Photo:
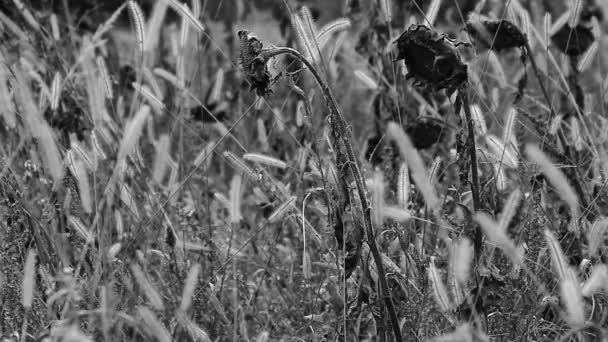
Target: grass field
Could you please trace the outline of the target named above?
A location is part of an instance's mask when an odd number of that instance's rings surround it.
[[[85,0],[0,0],[0,341],[487,341],[608,341],[608,38],[608,3],[604,0],[442,0],[187,0],[93,1]]]

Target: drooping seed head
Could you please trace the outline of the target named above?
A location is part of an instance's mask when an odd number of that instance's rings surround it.
[[[267,59],[261,55],[263,44],[254,34],[247,30],[241,30],[237,33],[240,40],[240,62],[245,72],[247,81],[250,83],[251,90],[255,90],[259,96],[264,96],[270,93],[270,74],[266,65]]]

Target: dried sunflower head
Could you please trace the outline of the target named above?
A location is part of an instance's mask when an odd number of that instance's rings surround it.
[[[421,24],[412,24],[397,40],[398,55],[395,61],[403,59],[408,69],[407,79],[413,77],[418,83],[436,90],[447,89],[449,94],[462,85],[467,79],[467,67],[462,61],[456,47],[462,43],[456,43],[448,37],[440,34]]]
[[[506,49],[517,47],[523,47],[526,43],[526,37],[521,30],[508,20],[484,20],[482,21],[469,21],[466,25],[465,29],[472,37],[476,41],[486,48],[499,52]]]
[[[595,41],[595,37],[590,29],[582,25],[578,25],[574,28],[567,24],[566,24],[551,37],[552,41],[563,54],[574,57],[582,55],[593,43]]]
[[[267,67],[267,59],[262,53],[263,43],[248,30],[242,30],[237,33],[240,40],[240,63],[244,69],[247,81],[250,83],[250,89],[255,90],[257,95],[264,96],[270,93],[270,74]]]

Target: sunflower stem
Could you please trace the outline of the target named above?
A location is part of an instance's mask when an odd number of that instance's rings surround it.
[[[469,101],[467,91],[467,87],[462,87],[458,92],[458,96],[460,97],[464,108],[465,118],[467,122],[468,135],[467,142],[470,160],[471,182],[470,184],[473,201],[473,207],[475,212],[481,209],[478,171],[477,152],[475,138],[474,122],[471,114]],[[483,236],[481,228],[479,225],[475,225],[474,244],[475,259],[476,263],[480,260],[483,247]]]
[[[338,106],[337,101],[332,92],[328,84],[320,75],[313,64],[301,54],[297,50],[285,47],[279,47],[266,50],[262,52],[265,59],[277,56],[283,54],[288,54],[294,57],[304,64],[309,70],[315,79],[321,90],[332,117],[332,121],[336,123],[336,127],[339,131],[337,135],[341,138],[346,154],[348,164],[354,177],[364,217],[364,222],[368,243],[376,265],[381,293],[384,303],[389,315],[396,342],[403,342],[400,329],[399,322],[387,282],[382,258],[376,243],[371,214],[371,206],[366,195],[368,191],[357,162],[350,139],[350,133],[345,119]]]

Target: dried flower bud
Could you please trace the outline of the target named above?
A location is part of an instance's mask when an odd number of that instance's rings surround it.
[[[591,30],[585,26],[579,25],[574,28],[567,24],[566,24],[551,37],[552,41],[562,53],[573,57],[582,55],[594,42],[595,38]]]
[[[240,40],[240,62],[245,72],[247,81],[251,84],[250,90],[255,90],[257,95],[264,96],[271,92],[270,87],[270,74],[267,68],[267,58],[261,54],[263,46],[262,42],[249,31],[247,30],[242,30],[237,33]]]
[[[497,20],[493,21],[487,20],[482,21],[471,21],[467,23],[465,29],[472,37],[476,41],[486,48],[499,52],[506,49],[517,47],[523,47],[526,43],[526,38],[522,31],[509,21],[505,20]]]
[[[442,139],[445,134],[445,127],[439,122],[435,120],[422,119],[418,119],[406,127],[405,130],[410,137],[416,149],[425,149],[429,148]]]
[[[422,85],[438,90],[447,88],[449,93],[457,89],[461,84],[467,80],[467,67],[462,61],[456,47],[462,43],[456,43],[445,35],[441,35],[425,26],[418,24],[414,24],[409,27],[397,40],[398,55],[395,61],[403,59],[408,69],[408,73],[407,78],[413,77],[418,82]]]

